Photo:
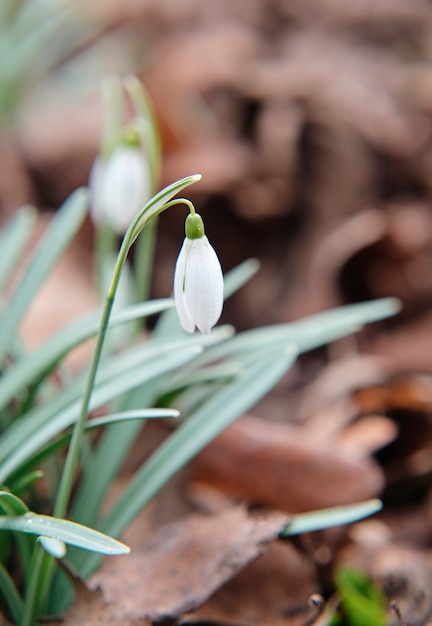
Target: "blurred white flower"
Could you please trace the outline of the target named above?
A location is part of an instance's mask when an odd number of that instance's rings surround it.
[[[89,185],[91,193],[91,217],[96,224],[101,224],[104,219],[117,234],[123,234],[136,214],[144,205],[151,196],[151,175],[146,155],[137,147],[119,145],[104,163],[99,157],[95,160],[90,174]]]
[[[176,264],[174,280],[174,292],[175,304],[181,325],[188,333],[193,333],[196,326],[203,334],[208,334],[221,315],[223,304],[223,276],[221,266],[215,251],[204,234],[202,220],[198,214],[188,215],[186,222],[186,236]],[[190,224],[195,221],[195,224],[201,222],[200,226],[188,230],[188,219]]]

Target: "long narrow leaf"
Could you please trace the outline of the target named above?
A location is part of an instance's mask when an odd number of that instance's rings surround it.
[[[119,424],[123,425],[129,422],[141,421],[149,419],[176,419],[179,415],[179,411],[172,409],[145,409],[115,413],[92,419],[86,422],[85,430],[89,431],[115,424]],[[69,442],[72,433],[69,431],[43,446],[32,456],[18,468],[17,472],[13,477],[13,490],[16,491],[20,488],[22,484],[26,485],[25,480],[28,476],[28,480],[32,482],[41,476],[41,471],[35,471],[30,474],[27,473],[31,468],[39,465],[48,458],[63,448]]]
[[[42,546],[46,552],[55,558],[60,559],[65,557],[67,549],[66,548],[66,544],[62,541],[56,538],[44,536],[39,536],[37,540]]]
[[[336,526],[352,523],[369,516],[381,510],[382,504],[381,500],[374,499],[367,501],[349,505],[330,508],[297,515],[284,527],[279,536],[283,538]]]
[[[104,361],[99,373],[97,384],[101,384],[113,377],[119,377],[114,383],[122,388],[124,376],[128,376],[128,370],[132,370],[132,377],[140,376],[136,369],[142,370],[143,365],[153,359],[163,359],[169,369],[170,354],[174,356],[174,363],[176,363],[176,355],[179,350],[199,346],[210,345],[221,341],[232,334],[232,328],[228,326],[219,328],[208,336],[184,336],[180,339],[147,343],[137,347],[133,347],[123,354]],[[36,408],[26,414],[5,433],[0,441],[0,465],[13,450],[19,447],[26,438],[34,433],[45,423],[71,403],[81,397],[83,385],[82,376],[44,405]],[[155,367],[155,375],[161,373],[159,367]]]
[[[4,407],[21,391],[28,385],[36,380],[58,363],[60,359],[76,347],[98,333],[100,313],[96,312],[72,324],[49,339],[37,350],[8,369],[0,381],[0,409]],[[172,299],[162,299],[134,305],[113,314],[110,324],[110,328],[165,310],[173,305]]]
[[[27,513],[29,510],[25,503],[19,498],[13,494],[9,492],[5,491],[0,491],[0,507],[7,512],[5,513],[9,515],[13,514],[20,515]]]
[[[2,252],[2,262],[0,265],[0,293],[2,293],[16,266],[22,255],[29,238],[36,216],[36,211],[31,207],[24,207],[16,213],[3,230],[0,235],[0,249]]]
[[[102,533],[82,525],[70,521],[49,516],[41,515],[30,512],[23,515],[14,517],[6,516],[0,516],[0,530],[16,531],[53,538],[86,550],[94,551],[103,554],[111,555],[126,554],[130,552],[129,548],[120,542]]]
[[[239,333],[231,341],[207,351],[193,364],[200,367],[210,362],[219,360],[266,346],[282,343],[294,343],[300,353],[317,348],[334,340],[356,332],[367,323],[384,319],[396,314],[401,308],[400,302],[394,298],[387,298],[370,302],[346,306],[320,313],[292,323],[269,326]]]
[[[87,204],[87,194],[85,190],[79,189],[66,202],[56,216],[40,242],[29,265],[26,273],[10,300],[0,319],[0,360],[4,357],[29,306],[33,300],[35,295],[78,230],[86,214]]]
[[[136,474],[109,513],[103,523],[103,529],[119,537],[139,512],[173,475],[209,443],[232,422],[243,413],[249,409],[275,385],[291,366],[295,360],[296,354],[295,350],[282,349],[276,351],[257,353],[255,364],[198,410],[159,447]],[[85,559],[79,563],[80,572],[85,575],[89,574],[97,562],[91,559]]]
[[[20,623],[23,606],[23,602],[13,580],[1,562],[0,564],[0,597],[2,597],[6,603],[13,619],[16,624]]]
[[[27,514],[29,510],[25,503],[19,498],[13,494],[5,491],[0,491],[0,509],[3,514],[7,516],[13,516]],[[15,538],[21,560],[21,563],[26,579],[29,574],[32,554],[32,541],[30,537],[27,537],[19,533]]]
[[[70,514],[70,518],[90,526],[96,527],[105,498],[138,436],[142,428],[141,424],[133,421],[126,424],[113,425],[105,429],[96,446],[86,460]],[[150,406],[157,400],[161,379],[170,378],[169,373],[136,388],[122,399],[121,405],[123,410],[130,411],[133,407]],[[102,465],[107,469],[102,474],[99,470]],[[109,467],[105,462],[106,457],[110,459]]]
[[[32,428],[30,432],[24,427],[20,429],[20,435],[19,443],[15,440],[14,447],[9,456],[0,466],[0,482],[3,482],[50,440],[55,437],[62,431],[74,423],[77,418],[80,406],[79,398],[47,421],[44,413],[37,409],[35,413],[36,419],[32,416],[26,420],[26,424],[30,423]],[[109,380],[95,389],[91,398],[90,411],[103,405],[140,384],[174,368],[178,367],[182,364],[195,357],[201,350],[196,346],[187,347],[175,354],[165,355],[156,363],[154,359],[148,364],[139,368],[132,372],[127,372],[115,380]]]

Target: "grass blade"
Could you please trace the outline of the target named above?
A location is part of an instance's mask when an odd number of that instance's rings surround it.
[[[10,438],[8,442],[10,454],[0,465],[0,482],[4,482],[23,464],[48,442],[74,423],[79,413],[80,402],[79,389],[72,389],[77,393],[78,399],[70,403],[59,412],[47,414],[47,406],[36,409],[30,414],[21,420],[19,431],[17,427],[11,435],[15,435],[14,439]],[[164,354],[157,363],[153,358],[149,363],[131,371],[127,371],[122,375],[106,381],[95,388],[92,396],[90,409],[94,410],[139,385],[177,367],[191,359],[202,351],[198,346],[188,346],[174,354]],[[60,402],[65,400],[60,397]]]
[[[13,619],[16,624],[20,623],[23,607],[23,602],[15,585],[12,579],[1,562],[0,565],[0,597],[2,597],[6,603]]]
[[[130,551],[128,547],[120,542],[100,532],[68,520],[38,514],[29,512],[23,515],[11,517],[9,516],[0,516],[0,529],[20,532],[53,538],[70,545],[108,555],[126,554]]]
[[[48,372],[66,355],[75,348],[98,332],[100,313],[96,312],[78,321],[55,335],[45,342],[41,347],[6,371],[0,381],[0,409],[4,407],[23,389]],[[109,328],[135,320],[139,317],[143,317],[157,313],[171,307],[174,302],[170,299],[162,299],[139,304],[133,305],[113,314]]]
[[[312,512],[297,515],[293,517],[292,521],[287,524],[281,532],[279,536],[284,538],[313,531],[325,529],[330,527],[348,524],[352,523],[374,514],[382,509],[382,502],[377,499],[372,499],[367,501],[355,504],[330,508]]]
[[[316,348],[355,332],[368,323],[384,319],[396,314],[401,308],[400,302],[394,298],[387,298],[369,302],[341,307],[320,313],[292,323],[274,325],[243,332],[235,336],[231,341],[206,351],[194,364],[198,368],[208,363],[267,346],[292,343],[296,345],[299,354]]]
[[[80,188],[66,202],[53,220],[38,246],[24,276],[9,302],[0,319],[0,360],[4,357],[30,304],[34,300],[35,295],[78,230],[87,212],[87,192]]]
[[[18,469],[11,479],[13,481],[12,486],[13,491],[23,490],[28,484],[41,477],[42,473],[38,470],[27,474],[31,468],[39,465],[50,456],[62,449],[69,442],[72,433],[69,431],[42,447],[22,465]],[[141,421],[149,419],[176,419],[179,415],[179,411],[172,409],[157,409],[145,409],[121,412],[89,420],[84,427],[87,432],[98,428],[114,425],[112,424],[125,424],[129,422]]]
[[[0,249],[2,252],[2,262],[0,265],[0,293],[2,293],[16,266],[23,253],[25,247],[27,243],[36,218],[36,211],[31,207],[22,207],[7,224],[1,233],[0,238]]]
[[[255,363],[237,379],[225,387],[208,402],[199,409],[159,447],[136,474],[104,520],[102,528],[115,536],[119,536],[148,502],[166,483],[170,478],[241,414],[249,409],[275,385],[291,366],[295,360],[296,354],[294,350],[280,349],[276,352],[263,351],[256,355]],[[88,558],[80,560],[79,571],[84,575],[88,575],[99,561]]]

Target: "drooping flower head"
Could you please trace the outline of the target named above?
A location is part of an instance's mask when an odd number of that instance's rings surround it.
[[[223,276],[221,266],[215,251],[206,237],[202,218],[197,213],[192,213],[187,216],[185,227],[186,236],[177,260],[174,279],[174,292],[175,304],[181,325],[188,333],[193,333],[196,327],[204,334],[208,334],[221,315],[223,304]]]

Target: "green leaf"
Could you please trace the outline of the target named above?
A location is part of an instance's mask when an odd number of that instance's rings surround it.
[[[387,602],[383,591],[365,576],[361,573],[353,569],[345,568],[339,571],[336,577],[337,588],[342,602],[342,608],[351,626],[386,626],[388,623],[386,612],[386,608]]]
[[[80,407],[80,385],[76,385],[61,395],[50,405],[46,405],[35,409],[22,418],[13,432],[6,434],[1,444],[3,455],[6,450],[8,455],[0,465],[0,483],[4,481],[49,441],[55,437],[62,431],[74,423],[77,418]],[[90,410],[94,410],[137,386],[185,363],[200,353],[202,349],[196,345],[185,346],[173,353],[167,348],[167,353],[162,353],[159,358],[149,359],[149,354],[144,352],[139,360],[135,354],[131,355],[131,366],[125,369],[123,365],[125,361],[118,356],[109,371],[109,375],[95,387],[91,399]]]
[[[2,252],[2,262],[0,265],[0,293],[2,293],[6,285],[17,265],[23,253],[36,218],[36,212],[34,208],[26,206],[19,210],[9,222],[5,226],[0,235],[0,249]]]
[[[97,334],[99,328],[100,312],[95,312],[78,321],[51,337],[38,349],[7,370],[0,380],[0,408],[4,408],[20,392],[43,375],[47,373],[66,355],[72,350],[88,339]],[[173,299],[162,299],[134,305],[113,314],[109,328],[132,321],[140,317],[144,317],[157,313],[173,306]]]
[[[28,484],[41,477],[44,473],[38,470],[26,474],[32,467],[39,465],[47,458],[60,450],[67,444],[71,437],[71,430],[41,448],[22,465],[12,477],[11,482],[14,493],[25,488]],[[132,421],[141,421],[149,419],[176,419],[179,415],[179,411],[174,409],[143,409],[110,414],[89,420],[85,425],[85,430],[90,431],[99,428],[116,424],[123,424]]]
[[[236,292],[252,279],[259,270],[261,265],[257,259],[252,258],[243,262],[229,271],[224,276],[224,298],[225,300],[232,296]]]
[[[87,422],[86,426],[86,430],[90,430],[101,427],[130,421],[149,419],[158,419],[177,418],[179,415],[179,411],[172,409],[153,408],[155,409],[145,409],[125,411],[95,418]]]
[[[166,386],[161,384],[161,396],[159,399],[159,403],[163,402],[163,394],[166,393],[165,402],[172,402],[175,396],[180,392],[189,387],[211,383],[225,383],[229,382],[241,374],[243,370],[241,363],[234,361],[228,361],[228,362],[191,371],[181,371],[177,374],[173,374],[166,383]]]
[[[0,509],[5,515],[12,516],[26,514],[29,510],[23,501],[12,493],[5,491],[0,491]],[[32,543],[29,537],[18,535],[16,541],[21,559],[22,568],[26,577],[28,577],[32,553]]]
[[[295,344],[300,354],[316,348],[355,332],[367,323],[387,318],[397,313],[400,309],[400,302],[393,298],[386,298],[370,302],[342,307],[314,315],[293,323],[269,326],[240,333],[230,341],[205,352],[194,364],[200,367],[210,362],[230,357],[266,346],[276,346],[282,344]]]
[[[37,470],[22,474],[13,484],[13,488],[12,489],[13,493],[17,494],[21,494],[28,490],[31,485],[38,480],[43,477],[44,473],[40,470]]]
[[[46,552],[55,558],[60,559],[65,557],[66,553],[66,546],[64,542],[56,538],[44,536],[39,536],[37,540],[42,546]]]
[[[280,534],[281,538],[341,525],[352,523],[376,513],[382,508],[382,501],[375,499],[360,503],[330,508],[312,512],[296,515],[284,528]]]
[[[131,551],[127,546],[116,540],[100,532],[74,522],[49,516],[28,512],[23,515],[14,517],[6,516],[0,516],[0,530],[4,530],[15,531],[53,538],[62,541],[67,544],[76,546],[83,549],[97,552],[102,554],[111,555],[126,554]]]
[[[0,565],[0,597],[2,597],[6,603],[13,619],[16,624],[20,624],[23,607],[23,602],[13,580],[1,562]]]
[[[208,402],[203,405],[156,450],[135,475],[109,513],[102,524],[105,531],[118,537],[154,495],[189,461],[240,415],[249,409],[275,385],[291,366],[295,360],[297,354],[292,350],[280,349],[276,352],[265,350],[255,355],[254,364],[234,381],[226,386]],[[97,561],[90,559],[86,559],[80,563],[80,572],[86,575],[92,571]]]
[[[29,510],[25,503],[19,498],[13,494],[9,492],[5,491],[0,491],[0,507],[5,511],[7,515],[15,514],[20,515],[27,513]]]
[[[85,465],[72,510],[71,517],[83,523],[94,526],[100,514],[100,509],[107,493],[137,437],[140,429],[140,424],[131,423],[124,426],[116,425],[106,429],[91,457]],[[172,353],[175,346],[184,345],[199,341],[198,345],[204,347],[222,341],[232,334],[232,327],[222,327],[216,329],[206,336],[198,335],[185,335],[176,341],[168,340],[153,340],[150,344],[157,353],[163,349]],[[124,399],[125,403],[125,408],[129,409],[138,406],[147,406],[152,404],[158,399],[160,386],[166,383],[166,379],[171,377],[171,371],[165,376],[161,376],[156,380],[138,387]],[[98,468],[106,466],[105,458],[110,458],[110,463],[103,473]]]
[[[4,357],[15,336],[21,321],[39,289],[78,230],[87,212],[87,192],[80,188],[69,198],[57,214],[42,238],[29,264],[26,272],[19,285],[12,296],[0,319],[0,360]]]

